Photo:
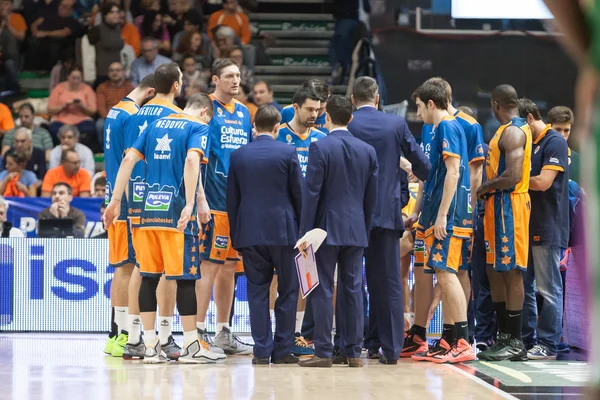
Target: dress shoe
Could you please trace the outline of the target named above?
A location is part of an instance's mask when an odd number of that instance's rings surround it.
[[[306,360],[300,360],[297,364],[301,367],[309,367],[328,368],[332,367],[333,362],[331,358],[322,358],[315,356],[311,358]]]
[[[274,364],[297,364],[299,360],[299,358],[290,353],[288,354],[282,358],[277,359],[273,357],[271,358],[271,362]]]
[[[380,356],[379,349],[374,348],[371,348],[367,349],[367,358],[370,359],[379,359]]]
[[[379,363],[381,364],[390,365],[395,365],[399,362],[396,360],[388,359],[383,355],[381,355],[379,359]]]
[[[358,368],[362,368],[364,364],[363,365],[363,361],[359,358],[348,358],[347,360],[349,367]]]
[[[268,365],[270,364],[270,360],[269,357],[253,357],[252,362],[252,364],[259,365]]]
[[[348,360],[346,356],[343,355],[339,352],[335,353],[334,354],[333,361],[332,359],[333,364],[338,365],[348,364]]]

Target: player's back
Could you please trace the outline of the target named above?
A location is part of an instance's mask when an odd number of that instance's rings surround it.
[[[515,117],[508,123],[499,127],[489,144],[489,148],[486,163],[486,176],[488,181],[496,178],[502,174],[506,168],[505,154],[500,149],[499,143],[505,130],[512,126],[520,129],[526,136],[526,141],[524,151],[524,156],[522,168],[522,175],[521,179],[511,191],[514,193],[528,193],[529,189],[529,184],[531,164],[532,144],[532,136],[531,131],[524,118]]]
[[[177,113],[160,119],[152,123],[143,134],[142,145],[136,142],[136,146],[143,146],[138,149],[145,157],[147,170],[145,186],[144,205],[141,215],[141,229],[158,227],[162,229],[175,230],[180,214],[186,203],[184,177],[185,161],[189,151],[197,151],[201,156],[201,160],[205,163],[205,155],[208,145],[208,125],[191,116]],[[198,235],[199,231],[198,223],[194,218],[187,226],[185,233]]]
[[[252,129],[250,114],[246,106],[234,99],[231,103],[227,104],[222,103],[211,94],[215,112],[209,126],[210,132],[209,142],[210,152],[204,178],[205,182],[204,186],[210,210],[221,211],[226,211],[226,189],[231,153],[251,141]]]
[[[295,146],[299,161],[303,176],[304,178],[306,175],[306,170],[308,163],[308,156],[310,143],[315,142],[327,136],[320,131],[314,128],[309,128],[308,133],[301,135],[297,133],[290,127],[289,123],[280,124],[280,128],[277,140]]]
[[[291,104],[284,107],[281,112],[281,124],[285,124],[290,122],[293,118],[295,114],[294,106]],[[326,125],[326,111],[322,115],[318,116],[315,122],[313,127],[321,132],[326,135],[328,134],[328,130],[325,125]]]
[[[465,132],[467,145],[468,159],[469,164],[473,162],[485,159],[483,149],[483,133],[481,125],[477,121],[476,119],[461,111],[456,111],[458,112],[454,115],[456,119],[460,124]]]

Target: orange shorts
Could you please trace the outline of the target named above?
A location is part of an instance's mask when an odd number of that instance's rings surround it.
[[[129,221],[125,220],[119,220],[111,224],[108,230],[109,252],[109,265],[112,267],[119,267],[129,263],[133,264],[136,262],[135,257],[135,252],[133,247],[131,231],[129,228]]]
[[[531,211],[530,197],[528,193],[507,193],[503,192],[494,194],[486,200],[484,222],[484,235],[486,247],[486,263],[498,272],[505,272],[517,268],[526,271],[528,262],[529,240],[529,222]]]
[[[193,280],[200,279],[199,239],[195,236],[191,235],[186,235],[181,232],[157,229],[144,228],[142,229],[137,229],[136,238],[138,246],[138,259],[141,275],[154,277],[162,275],[164,273],[167,279],[180,279]]]
[[[461,270],[469,267],[465,262],[465,242],[470,239],[470,229],[464,230],[460,228],[455,228],[447,231],[447,236],[442,240],[436,239],[433,230],[433,226],[425,232],[419,229],[417,232],[415,240],[415,266],[421,266],[425,267],[425,272],[434,274],[436,269],[456,273]]]
[[[201,253],[201,259],[219,264],[223,264],[227,261],[239,261],[237,251],[233,249],[231,244],[229,220],[226,212],[216,211],[211,211],[211,219],[207,224],[203,224],[202,228],[204,233],[202,238]]]

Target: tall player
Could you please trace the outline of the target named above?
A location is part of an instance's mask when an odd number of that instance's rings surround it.
[[[463,262],[462,257],[463,242],[469,238],[472,232],[471,212],[468,206],[469,188],[469,175],[467,167],[467,145],[464,131],[455,118],[448,113],[448,98],[444,85],[439,82],[427,81],[412,94],[418,108],[418,113],[426,124],[434,124],[429,155],[432,167],[423,191],[423,204],[418,227],[425,248],[424,261],[426,267],[434,271],[441,286],[445,311],[455,323],[454,342],[447,350],[427,357],[428,360],[438,363],[454,363],[475,360],[475,354],[468,341],[467,305],[457,273]]]
[[[138,138],[124,160],[117,176],[114,195],[105,213],[105,221],[108,225],[119,211],[121,198],[135,165],[141,160],[145,160],[147,165],[143,206],[140,217],[138,236],[138,255],[142,277],[139,299],[143,322],[146,348],[144,363],[160,363],[168,361],[154,328],[157,304],[156,291],[162,274],[177,283],[177,306],[183,324],[184,348],[178,360],[187,363],[209,363],[224,359],[224,355],[212,353],[207,344],[199,342],[195,324],[196,309],[195,282],[199,277],[199,259],[194,256],[199,244],[199,230],[198,219],[208,223],[210,213],[202,187],[198,187],[200,172],[200,163],[206,161],[205,156],[208,150],[208,126],[213,110],[211,98],[203,94],[195,94],[189,99],[183,112],[159,119],[151,124]],[[197,189],[200,202],[196,205]]]
[[[515,361],[527,361],[527,353],[521,337],[521,321],[524,298],[524,289],[522,273],[527,269],[529,245],[529,222],[531,210],[529,191],[529,183],[531,163],[532,133],[524,118],[520,118],[517,104],[518,98],[516,90],[511,85],[500,85],[493,90],[491,103],[493,112],[497,120],[502,124],[490,142],[486,164],[486,176],[488,180],[481,185],[477,193],[479,199],[485,200],[484,233],[487,253],[486,258],[492,298],[499,325],[499,339],[489,350],[479,353],[480,360],[495,361],[508,360]]]
[[[137,139],[151,123],[162,117],[182,111],[174,105],[174,98],[180,94],[182,83],[182,74],[177,63],[168,63],[157,68],[154,75],[156,91],[156,97],[141,107],[137,114],[132,115],[126,123],[125,138],[125,149],[131,148]],[[181,349],[175,342],[171,334],[176,286],[174,281],[169,281],[162,279],[158,289],[159,309],[159,337],[162,349],[170,359],[177,359]],[[123,354],[123,359],[144,359],[144,347],[141,338],[141,320],[138,301],[138,297],[141,281],[139,269],[134,269],[130,279],[129,292],[129,338]],[[139,225],[144,200],[146,171],[144,163],[139,162],[135,166],[131,175],[128,191],[128,214],[132,228],[132,237],[134,249],[143,248],[137,239],[137,229]]]
[[[219,59],[214,62],[212,69],[212,80],[215,86],[215,92],[211,95],[216,113],[210,123],[210,155],[204,178],[207,197],[212,217],[208,223],[203,225],[204,236],[200,254],[201,258],[202,279],[198,281],[196,288],[198,305],[197,328],[203,339],[212,345],[206,331],[206,316],[214,285],[214,295],[217,311],[217,326],[214,346],[221,348],[227,354],[253,354],[251,346],[244,344],[231,331],[229,320],[233,298],[235,282],[234,277],[238,260],[237,252],[233,249],[230,238],[229,222],[226,210],[226,190],[230,156],[233,151],[248,143],[251,139],[252,129],[250,114],[246,106],[233,98],[239,92],[240,78],[239,67],[230,59]]]
[[[326,82],[319,79],[308,79],[303,83],[302,88],[312,89],[320,101],[320,106],[313,127],[328,135],[328,131],[325,125],[326,119],[326,108],[327,102],[331,95],[329,87]],[[292,121],[296,111],[293,103],[284,107],[281,112],[282,118],[281,123],[283,124]]]
[[[128,308],[128,290],[129,282],[135,263],[130,227],[127,218],[127,204],[124,200],[120,213],[120,219],[110,226],[108,231],[109,251],[109,262],[111,266],[116,268],[111,284],[111,302],[119,335],[106,340],[105,353],[110,354],[115,357],[122,357],[124,348],[127,343],[129,326],[127,326]],[[138,112],[143,103],[155,94],[154,74],[150,74],[143,79],[138,86],[109,111],[104,126],[104,145],[106,180],[106,205],[110,202],[119,166],[126,148],[124,142],[125,137],[124,126],[130,116]]]

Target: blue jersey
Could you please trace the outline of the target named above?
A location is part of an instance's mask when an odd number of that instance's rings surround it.
[[[104,160],[106,175],[106,204],[111,200],[117,174],[122,161],[124,153],[127,148],[125,145],[125,125],[130,116],[138,112],[139,106],[132,100],[128,98],[124,98],[109,111],[105,120],[104,127]],[[122,203],[121,217],[127,217],[126,208],[128,203],[124,201]]]
[[[454,115],[456,119],[460,124],[465,132],[467,145],[468,159],[468,164],[478,161],[484,162],[485,160],[483,145],[483,133],[481,125],[473,118],[461,111],[457,111]]]
[[[424,185],[422,210],[419,222],[419,228],[426,231],[434,226],[442,199],[447,169],[444,160],[448,157],[455,157],[460,160],[459,177],[457,188],[448,212],[447,223],[447,230],[455,230],[454,234],[467,233],[472,230],[472,212],[470,204],[470,183],[468,165],[467,145],[464,131],[458,121],[453,116],[448,116],[443,120],[429,133],[423,136],[424,149],[430,160],[432,168]]]
[[[293,118],[295,114],[294,110],[293,105],[289,104],[291,105],[285,106],[281,111],[282,120],[281,118],[281,124],[285,124],[290,122]],[[329,133],[325,126],[326,120],[326,113],[324,113],[317,118],[313,127],[317,129],[326,135]]]
[[[277,140],[295,146],[302,172],[303,177],[305,177],[308,163],[308,156],[310,143],[320,140],[322,138],[326,137],[326,135],[320,131],[314,128],[310,128],[307,134],[299,135],[295,133],[288,123],[281,124]]]
[[[151,100],[140,109],[137,114],[132,115],[128,120],[126,124],[125,137],[125,148],[127,149],[132,147],[139,136],[155,121],[160,118],[176,113],[180,113],[182,110],[173,104],[157,98]],[[129,187],[128,206],[128,214],[134,224],[137,224],[142,210],[145,186],[144,183],[146,175],[145,163],[138,162],[134,168],[131,175]]]
[[[231,153],[252,140],[252,126],[250,114],[246,106],[234,99],[232,103],[224,104],[211,95],[214,106],[214,114],[209,126],[210,130],[209,142],[210,150],[209,160],[204,173],[204,186],[208,204],[211,210],[218,211],[226,211],[226,194],[227,180]]]
[[[195,118],[185,114],[173,114],[151,123],[148,128],[143,131],[132,147],[132,151],[136,151],[145,159],[146,163],[142,163],[148,173],[146,178],[139,229],[150,229],[175,230],[182,211],[186,204],[184,173],[185,162],[188,152],[194,151],[200,153],[202,162],[206,161],[205,156],[208,152],[208,138],[209,130],[208,125]],[[198,221],[194,218],[188,224],[184,233],[191,235],[199,235]],[[195,215],[195,205],[191,215]]]

